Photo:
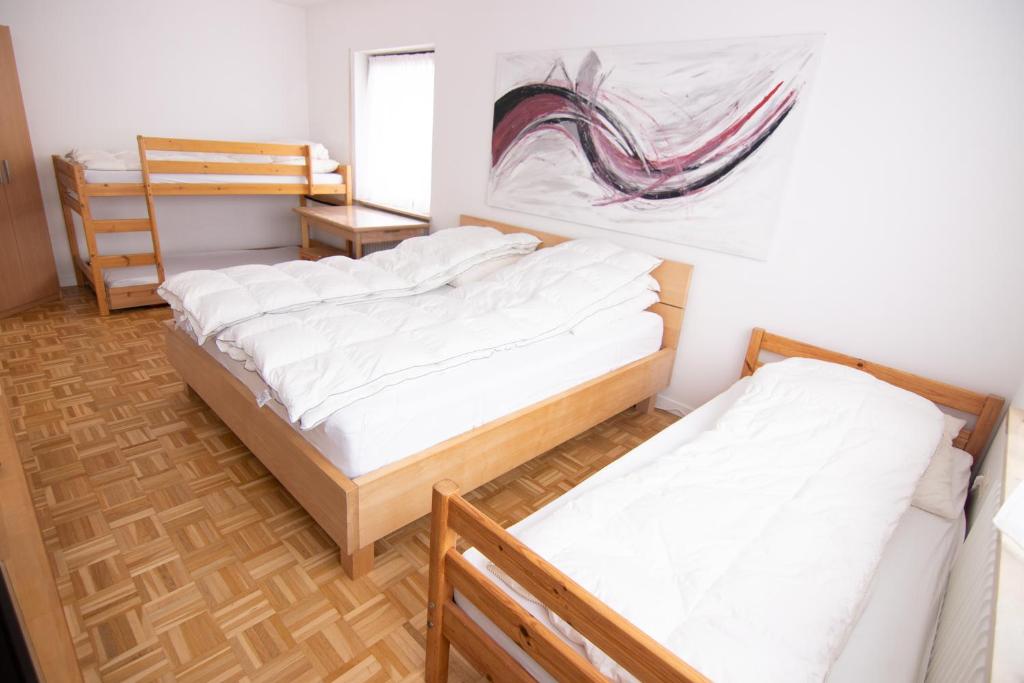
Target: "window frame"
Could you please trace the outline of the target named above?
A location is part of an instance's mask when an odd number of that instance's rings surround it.
[[[434,54],[436,67],[436,48],[431,43],[401,47],[361,50],[351,50],[350,94],[349,101],[349,143],[350,155],[353,171],[351,181],[351,194],[356,204],[386,211],[411,218],[428,221],[432,218],[429,213],[423,214],[405,209],[362,200],[358,198],[358,180],[360,176],[358,167],[359,145],[357,131],[361,121],[365,115],[364,109],[370,58],[376,56],[399,55],[429,53]],[[433,162],[433,138],[431,144],[431,157]]]

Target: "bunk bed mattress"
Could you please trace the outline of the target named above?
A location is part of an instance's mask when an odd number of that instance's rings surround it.
[[[164,254],[165,277],[193,270],[211,270],[249,264],[271,265],[300,259],[299,247],[295,246],[259,249],[229,250],[190,253]],[[104,281],[107,287],[120,287],[158,284],[155,266],[133,266],[122,268],[104,269]]]
[[[863,609],[840,655],[832,666],[828,679],[832,683],[879,680],[915,683],[925,676],[941,604],[952,563],[965,535],[965,516],[950,521],[911,506],[900,522],[885,550]],[[741,380],[727,390],[562,496],[571,500],[590,488],[617,478],[679,447],[713,426],[742,393],[747,380]],[[456,600],[469,616],[540,681],[555,680],[510,640],[471,603],[457,592]],[[488,570],[488,560],[473,548],[464,556],[506,593],[583,656],[583,648],[567,640],[552,627],[545,609],[514,592]],[[509,529],[515,531],[547,523],[548,509],[542,508]]]
[[[251,175],[225,174],[206,174],[188,173],[186,174],[151,174],[150,180],[154,184],[193,184],[197,183],[210,184],[220,183],[229,184],[294,184],[305,183],[305,176]],[[142,183],[141,171],[113,170],[94,170],[86,169],[83,174],[87,184],[137,184]],[[320,185],[335,185],[344,183],[342,175],[337,173],[313,174],[313,183]]]
[[[610,324],[578,334],[570,332],[531,345],[499,353],[392,386],[333,413],[325,422],[310,430],[298,431],[347,476],[353,479],[621,367],[657,351],[662,343],[662,318],[648,311],[630,314]],[[255,398],[268,395],[268,388],[257,373],[245,370],[243,365],[219,350],[211,339],[201,347],[251,390]],[[287,412],[282,404],[270,399],[268,405],[287,423]]]

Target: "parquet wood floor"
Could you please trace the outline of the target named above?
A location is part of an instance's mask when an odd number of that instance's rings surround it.
[[[376,567],[366,578],[353,582],[343,574],[334,544],[202,401],[189,396],[165,356],[160,322],[170,317],[167,308],[144,309],[98,317],[92,296],[70,287],[62,302],[41,306],[0,321],[0,380],[11,398],[15,433],[30,444],[25,465],[38,517],[85,680],[276,681],[358,681],[421,680],[424,655],[428,528],[425,517],[378,542]],[[647,416],[628,411],[470,494],[469,499],[504,526],[524,517],[675,420],[662,411]],[[454,659],[452,681],[479,678],[461,659]]]

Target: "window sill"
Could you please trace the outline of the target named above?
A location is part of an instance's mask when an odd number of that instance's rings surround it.
[[[415,219],[430,222],[430,214],[422,214],[386,205],[374,203],[356,199],[354,203],[367,207],[381,210]]]

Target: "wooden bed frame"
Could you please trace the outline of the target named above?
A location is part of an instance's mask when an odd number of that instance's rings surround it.
[[[311,145],[160,138],[137,136],[142,183],[90,183],[85,181],[85,167],[58,155],[52,157],[64,221],[78,286],[89,285],[95,291],[100,315],[108,315],[110,310],[165,303],[155,292],[165,277],[153,196],[268,195],[298,195],[300,205],[305,205],[307,195],[342,194],[350,204],[351,166],[340,166],[336,172],[342,176],[342,183],[314,185]],[[168,151],[303,157],[302,165],[267,163],[154,160],[147,157],[149,151]],[[93,217],[90,202],[93,197],[115,197],[142,196],[146,202],[147,216],[142,218],[100,219]],[[150,234],[153,249],[149,252],[125,254],[101,254],[96,243],[98,233],[146,232]],[[104,269],[153,264],[157,269],[158,283],[107,288],[103,276]],[[279,183],[240,183],[202,182],[202,176],[211,174],[236,175],[272,175],[286,177],[302,177],[304,182]],[[196,174],[198,182],[178,183],[152,183],[151,174]],[[73,214],[78,214],[82,223],[89,260],[81,258]]]
[[[454,590],[458,590],[510,639],[557,680],[607,681],[588,660],[522,607],[463,557],[455,545],[461,536],[513,580],[641,681],[701,682],[709,680],[551,565],[461,497],[457,483],[443,480],[434,486],[429,560],[426,680],[435,683],[447,680],[450,646],[455,645],[471,664],[493,681],[535,681],[529,673],[454,602]],[[998,396],[981,394],[779,336],[756,327],[752,334],[740,376],[747,377],[763,365],[760,353],[820,359],[858,368],[883,380],[975,418],[974,426],[963,430],[956,441],[977,459],[992,435],[1004,401]]]
[[[936,404],[974,417],[974,423],[965,426],[954,442],[955,446],[968,452],[977,461],[989,441],[1003,408],[1004,399],[998,396],[983,394],[847,355],[770,333],[761,328],[755,328],[752,333],[741,371],[741,377],[747,377],[764,364],[759,357],[764,353],[785,357],[799,357],[819,359],[860,369],[884,381],[927,398]]]
[[[651,308],[664,319],[662,349],[635,362],[364,475],[349,479],[270,407],[258,407],[251,391],[184,332],[167,323],[167,350],[170,361],[184,380],[221,418],[339,546],[342,564],[350,577],[357,578],[372,568],[375,541],[430,512],[432,484],[442,479],[456,480],[466,491],[478,487],[634,405],[645,411],[653,410],[654,395],[669,385],[693,267],[667,260],[652,273],[661,285],[661,301]],[[525,232],[537,236],[546,248],[569,238],[464,215],[459,225],[488,225],[506,233]]]

